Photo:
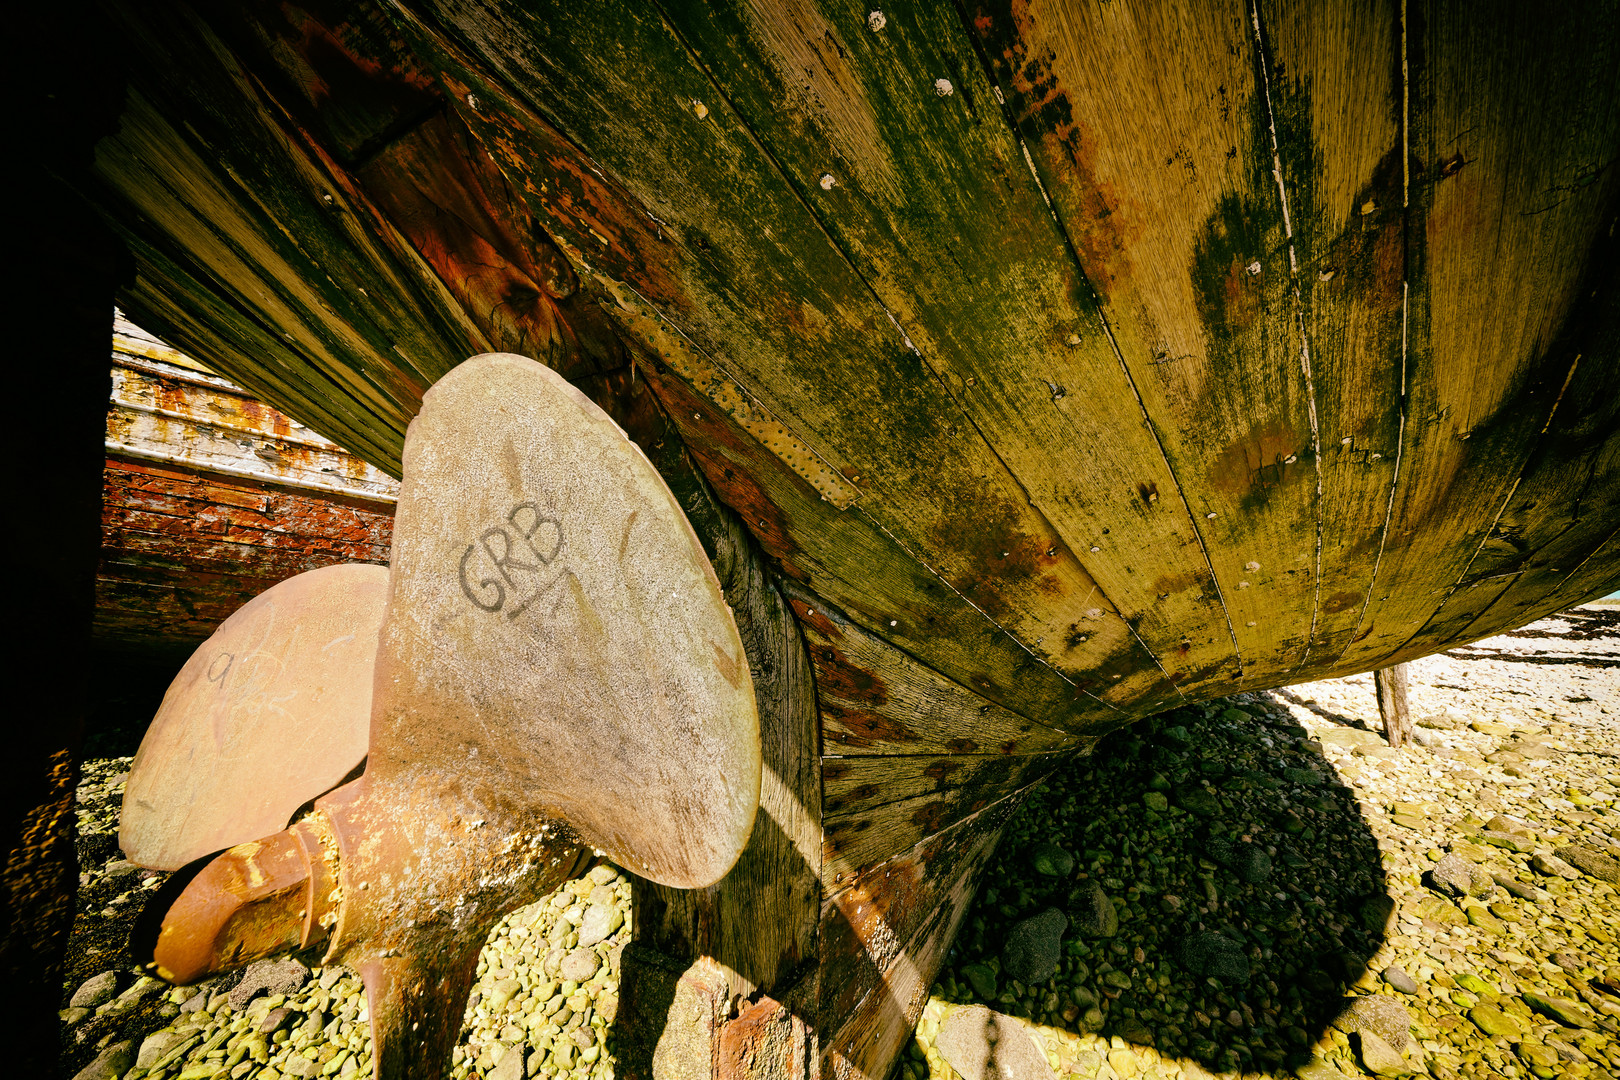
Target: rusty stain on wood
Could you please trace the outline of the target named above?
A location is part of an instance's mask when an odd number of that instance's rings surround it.
[[[1039,725],[994,703],[965,686],[950,681],[873,634],[863,630],[816,596],[785,582],[785,589],[804,635],[813,667],[821,719],[822,753],[832,755],[898,754],[927,752],[1004,754],[1085,749],[1091,740]]]

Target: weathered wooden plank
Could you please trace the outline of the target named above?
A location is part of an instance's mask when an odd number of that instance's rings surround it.
[[[419,397],[438,368],[448,370],[443,343],[422,358],[427,371],[414,370],[404,359],[383,361],[372,348],[355,340],[353,312],[327,312],[327,290],[315,287],[327,274],[303,252],[275,250],[282,224],[255,204],[256,191],[242,192],[233,176],[220,174],[209,156],[219,151],[212,141],[195,143],[147,98],[132,88],[119,134],[98,147],[98,176],[109,190],[109,198],[122,200],[122,220],[143,220],[149,231],[177,239],[192,258],[203,260],[217,290],[223,284],[237,306],[254,311],[255,317],[343,383],[348,391],[392,424],[403,425],[411,415],[403,403]],[[352,288],[386,289],[386,274],[378,273],[381,283]],[[311,206],[302,217],[318,213]]]
[[[1503,627],[1523,626],[1544,616],[1620,589],[1620,564],[1614,556],[1620,545],[1616,530],[1594,538],[1584,534],[1570,534],[1546,550],[1545,564],[1526,569],[1514,575],[1489,608],[1481,612],[1476,621],[1486,634],[1496,633]],[[1451,639],[1446,644],[1449,649],[1459,639]]]
[[[562,248],[614,286],[628,285],[652,303],[692,347],[736,380],[782,424],[861,491],[861,511],[1021,642],[1066,671],[1088,671],[1116,654],[1139,657],[1104,695],[1126,698],[1146,692],[1128,680],[1153,670],[1098,591],[959,407],[904,342],[903,336],[798,199],[669,29],[652,11],[599,6],[522,10],[491,4],[477,10],[424,5],[424,22],[446,27],[454,41],[444,48],[471,54],[507,88],[492,100],[490,84],[469,91],[480,109],[501,107],[517,93],[575,140],[589,132],[593,167],[615,178],[659,225],[649,250],[613,250],[607,236],[583,226],[577,211],[560,213],[532,204]],[[1088,617],[1098,627],[1072,655],[1056,652]],[[611,238],[620,244],[643,237],[621,232]],[[751,208],[746,223],[732,211],[741,204]],[[479,108],[462,115],[476,131]],[[608,52],[618,59],[609,66],[592,59]]]
[[[1620,575],[1615,568],[1620,567],[1620,527],[1610,532],[1575,569],[1565,575],[1559,585],[1543,602],[1545,606],[1542,611],[1551,612],[1597,599],[1610,593],[1620,586]]]
[[[393,520],[390,506],[332,500],[222,477],[198,476],[149,463],[108,460],[105,470],[100,563],[96,578],[96,639],[141,644],[197,644],[240,606],[275,583],[306,571],[341,562],[387,562]]]
[[[725,414],[711,408],[684,383],[657,365],[643,364],[641,374],[665,402],[690,452],[727,502],[747,520],[762,546],[792,578],[848,613],[851,620],[913,655],[923,656],[948,677],[1010,711],[1063,729],[1080,730],[1118,715],[1114,709],[1083,692],[1088,684],[1066,681],[894,544],[865,516],[838,511],[786,465],[742,432]],[[1110,668],[1092,674],[1097,685],[1109,678]]]
[[[242,319],[230,304],[220,304],[218,296],[209,296],[209,287],[192,275],[178,274],[171,263],[164,266],[166,278],[186,280],[186,287],[177,287],[169,282],[166,288],[176,297],[162,296],[151,306],[166,314],[185,316],[187,310],[177,305],[184,304],[195,311],[200,295],[204,310],[203,317],[181,317],[167,321],[186,326],[174,328],[194,342],[203,342],[203,348],[195,348],[200,353],[236,353],[232,365],[223,367],[240,381],[254,383],[254,376],[265,377],[261,372],[252,371],[254,354],[279,358],[286,352],[281,342],[273,342],[252,319]],[[366,429],[377,429],[377,418],[362,414],[359,419],[343,425],[343,437],[361,448],[374,460],[387,462],[397,457],[397,447],[366,447]],[[284,369],[292,381],[320,372],[313,364],[294,358]],[[213,325],[227,325],[237,338],[259,338],[253,341],[257,348],[241,348],[240,342],[229,342],[211,334]],[[316,385],[308,397],[327,406],[334,397],[342,404],[345,393]],[[390,224],[373,213],[373,222],[382,238],[389,241]],[[280,400],[300,400],[298,393],[281,393],[269,395]],[[337,183],[346,179],[327,162],[330,178]],[[152,250],[144,261],[165,262],[161,252]],[[1024,686],[1033,680],[1022,674],[1008,680]],[[981,650],[977,643],[965,641],[964,654]],[[142,287],[150,287],[155,275],[143,274]],[[1108,679],[1108,667],[1097,672],[1099,684]],[[1132,669],[1131,661],[1115,664],[1116,671]],[[410,262],[411,251],[405,243],[405,261]],[[329,418],[322,418],[322,427],[329,427]],[[596,218],[595,225],[606,228],[602,221]],[[344,188],[357,198],[354,188]],[[138,247],[142,238],[132,236]],[[570,328],[577,329],[570,316]],[[1013,645],[1013,654],[1020,653]]]
[[[1620,345],[1620,267],[1615,258],[1617,239],[1600,237],[1589,266],[1589,278],[1576,290],[1594,302],[1566,322],[1547,354],[1568,357],[1571,368],[1554,394],[1538,393],[1519,403],[1517,409],[1531,415],[1551,411],[1541,430],[1526,441],[1527,459],[1488,533],[1480,538],[1459,578],[1445,590],[1443,599],[1424,625],[1398,650],[1402,657],[1416,657],[1508,627],[1523,625],[1609,583],[1620,583],[1620,570],[1593,558],[1613,530],[1600,511],[1620,498],[1620,368],[1596,358],[1611,356]],[[1577,580],[1570,579],[1579,567],[1588,569]]]
[[[1320,573],[1313,598],[1311,635],[1300,661],[1300,673],[1329,666],[1343,651],[1358,628],[1380,549],[1392,485],[1401,462],[1406,252],[1405,129],[1401,7],[1388,0],[1379,3],[1302,6],[1270,2],[1254,8],[1267,55],[1269,105],[1276,122],[1282,182],[1287,191],[1301,334],[1308,351],[1320,448]]]
[[[1550,410],[1547,421],[1527,442],[1524,466],[1486,534],[1480,538],[1460,576],[1422,628],[1402,648],[1403,653],[1431,652],[1467,635],[1469,626],[1490,611],[1489,624],[1520,625],[1498,622],[1520,603],[1509,595],[1529,587],[1522,600],[1535,606],[1549,583],[1518,580],[1525,571],[1561,567],[1567,571],[1578,565],[1609,527],[1599,510],[1620,498],[1620,366],[1603,361],[1620,347],[1620,237],[1601,237],[1591,263],[1591,279],[1577,290],[1593,300],[1579,316],[1569,319],[1547,353],[1568,357],[1571,367],[1549,402],[1543,393],[1520,405],[1534,414]]]
[[[444,283],[492,349],[532,356],[576,383],[598,372],[622,367],[626,358],[600,309],[577,295],[578,281],[566,258],[555,248],[489,156],[451,111],[433,116],[379,150],[356,174],[365,191]]]
[[[192,531],[216,532],[253,523],[273,523],[273,528],[265,528],[267,542],[274,544],[326,539],[332,542],[357,543],[386,555],[390,538],[391,506],[379,502],[314,495],[265,483],[215,475],[197,474],[170,466],[109,458],[105,474],[103,526],[120,527],[135,520],[132,515],[151,514],[161,522],[179,522]]]
[[[387,504],[394,500],[398,486],[392,478],[221,378],[159,362],[115,356],[106,443],[110,453]]]
[[[1546,467],[1546,459],[1517,485],[1490,535],[1484,539],[1461,580],[1453,585],[1426,624],[1396,652],[1403,658],[1415,658],[1510,627],[1521,626],[1576,601],[1568,597],[1584,594],[1580,580],[1593,583],[1588,591],[1620,584],[1620,568],[1593,559],[1612,530],[1595,510],[1620,498],[1620,428],[1614,436],[1556,467]],[[1589,568],[1579,581],[1570,581],[1577,568]]]
[[[828,1025],[822,1038],[830,1076],[881,1078],[914,1027],[930,988],[979,883],[979,878],[1019,800],[1013,797],[930,837],[868,871],[825,902],[822,921],[823,1014]]]
[[[823,757],[822,762],[824,820],[829,823],[854,819],[866,819],[890,803],[960,792],[970,794],[985,790],[1002,790],[1019,783],[1021,776],[1049,773],[1058,762],[1044,755],[921,754],[917,755],[866,755],[854,757]]]
[[[348,0],[340,5],[279,0],[246,0],[228,5],[212,5],[202,14],[299,126],[347,168],[360,167],[393,140],[444,107],[437,80],[417,63],[381,5],[368,0]]]
[[[1558,338],[1607,302],[1582,279],[1593,253],[1589,245],[1612,218],[1620,183],[1614,170],[1597,168],[1620,142],[1620,108],[1609,91],[1620,28],[1620,12],[1598,5],[1532,11],[1494,3],[1488,10],[1436,1],[1409,10],[1412,154],[1407,433],[1401,482],[1397,483],[1382,563],[1358,640],[1344,652],[1341,667],[1367,667],[1403,648],[1440,607],[1494,528],[1575,364]],[[1558,65],[1530,61],[1530,57],[1562,57]]]
[[[1538,555],[1535,565],[1497,577],[1488,578],[1458,589],[1437,615],[1447,615],[1454,621],[1440,647],[1450,648],[1501,632],[1505,628],[1517,627],[1620,589],[1620,561],[1615,557],[1620,548],[1620,530],[1574,529],[1570,531]],[[1436,642],[1423,633],[1395,654],[1402,659],[1413,659],[1436,652]]]
[[[828,814],[823,839],[822,886],[828,894],[834,893],[865,871],[956,822],[984,810],[1034,782],[1066,760],[1062,754],[985,759],[1003,764],[986,767],[985,771],[1004,770],[1003,775],[978,786],[948,787],[903,799],[884,802],[835,819]],[[868,775],[881,774],[881,767],[894,759],[878,758],[842,759]],[[823,771],[836,759],[823,759]]]
[[[266,401],[281,402],[304,418],[308,426],[347,447],[389,475],[398,478],[404,429],[375,414],[281,338],[210,287],[203,272],[184,265],[154,242],[114,225],[138,264],[136,282],[120,293],[120,304],[146,327],[162,327],[165,341],[186,353],[207,359],[209,367]]]
[[[1196,533],[1152,430],[1138,422],[1142,406],[1099,318],[1095,301],[1006,122],[958,14],[950,5],[886,7],[884,26],[873,31],[866,6],[832,0],[821,4],[674,4],[665,9],[675,29],[865,282],[897,321],[911,347],[991,444],[1039,509],[1174,682],[1191,686],[1235,678],[1234,652]],[[837,181],[829,190],[817,190],[823,173]]]
[[[1279,141],[1289,135],[1268,106],[1266,62],[1247,6],[1212,1],[1171,6],[1139,3],[983,5],[971,19],[993,77],[1089,280],[1099,292],[1103,313],[1193,515],[1237,640],[1245,681],[1288,671],[1302,658],[1314,609],[1319,512],[1315,399],[1294,290],[1301,271],[1285,206],[1293,195],[1277,165]]]
[[[221,542],[250,543],[266,550],[345,552],[347,558],[369,561],[386,561],[391,531],[391,508],[377,504],[348,503],[219,478],[205,479],[143,463],[108,460],[103,517],[104,533],[130,549],[160,558],[167,544],[177,559],[191,559],[208,545]]]
[[[115,308],[113,342],[114,356],[151,360],[206,375],[218,377],[216,373],[162,341],[153,334],[129,321],[122,310]]]
[[[138,14],[113,11],[139,65],[119,132],[98,147],[96,197],[112,215],[150,239],[152,246],[179,245],[205,269],[211,287],[296,348],[380,418],[397,428],[410,418],[425,386],[483,343],[463,312],[433,275],[400,260],[369,226],[376,215],[335,172],[337,164],[305,140],[211,29],[181,9],[144,9]]]
[[[327,561],[387,561],[388,519],[351,510],[357,521],[344,521],[312,499],[286,506],[287,500],[277,500],[254,520],[221,521],[213,512],[193,518],[116,507],[107,513],[107,545],[132,558],[202,571],[211,565],[248,569],[259,560],[281,555],[294,560],[319,559]]]
[[[948,679],[882,639],[858,627],[829,604],[789,581],[782,587],[794,610],[813,665],[821,727],[821,753],[842,755],[1020,753],[1083,749],[1091,740],[1035,723]]]

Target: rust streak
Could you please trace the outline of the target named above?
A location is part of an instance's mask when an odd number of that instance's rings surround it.
[[[1098,319],[1111,350],[1136,401],[1146,427],[1153,439],[1166,472],[1174,482],[1182,507],[1210,574],[1210,580],[1222,608],[1234,654],[1241,672],[1242,658],[1230,612],[1227,607],[1206,542],[1186,495],[1185,488],[1172,465],[1157,426],[1149,412],[1119,345],[1096,284],[1086,273],[1073,236],[1052,202],[1039,175],[1032,156],[1005,102],[1000,102],[998,107],[1010,136],[1019,146],[1027,168],[1051,215],[1071,261],[1077,278],[1090,291]],[[995,85],[994,72],[983,52],[981,42],[968,26],[966,15],[959,3],[958,10],[971,46],[988,81]],[[1174,678],[1166,674],[1167,679],[1185,701],[1185,696]],[[1164,666],[1143,642],[1144,648],[1164,673]]]

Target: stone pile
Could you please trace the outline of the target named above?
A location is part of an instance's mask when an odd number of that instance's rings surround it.
[[[1613,769],[1620,750],[1620,619],[1574,615],[1411,665],[1418,745],[1391,750],[1379,729],[1371,676],[1332,680],[1175,711],[1115,734],[1088,763],[1033,792],[987,872],[906,1055],[905,1080],[987,1077],[1016,1058],[1011,1080],[1294,1074],[1316,1080],[1365,1075],[1457,1077],[1604,1077],[1620,1075],[1620,903],[1614,884],[1620,851]],[[1046,979],[1025,963],[1033,935],[1062,958]],[[1009,1023],[1016,1023],[1045,1066],[1033,1068]],[[997,1047],[986,1069],[986,1031]]]

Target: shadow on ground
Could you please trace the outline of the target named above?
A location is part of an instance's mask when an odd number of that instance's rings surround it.
[[[1164,713],[1107,737],[1093,756],[1043,782],[1009,826],[939,979],[942,998],[1073,1031],[1112,1036],[1217,1070],[1285,1070],[1305,1062],[1379,945],[1391,911],[1377,846],[1354,800],[1307,734],[1269,694]],[[902,1075],[927,1074],[915,1048]],[[980,1029],[995,1026],[990,1014],[974,1011]]]

